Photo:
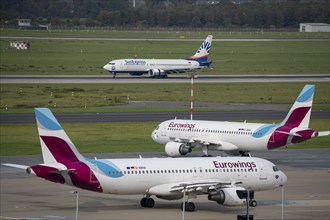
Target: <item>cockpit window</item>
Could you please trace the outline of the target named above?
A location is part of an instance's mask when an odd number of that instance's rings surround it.
[[[272,167],[274,172],[276,172],[280,170],[275,166]]]
[[[107,64],[114,65],[116,64],[114,63],[108,62],[110,63]]]

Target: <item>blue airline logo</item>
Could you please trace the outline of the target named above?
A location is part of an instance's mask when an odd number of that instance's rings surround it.
[[[211,46],[210,42],[204,41],[198,50],[197,53],[201,53],[199,52],[204,49],[208,52],[206,53],[209,53]]]

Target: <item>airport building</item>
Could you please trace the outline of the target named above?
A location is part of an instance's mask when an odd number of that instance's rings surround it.
[[[22,28],[24,27],[27,28],[25,27],[30,27],[31,25],[31,19],[17,19],[18,23],[18,27]]]
[[[330,32],[330,25],[326,23],[300,23],[300,32]]]

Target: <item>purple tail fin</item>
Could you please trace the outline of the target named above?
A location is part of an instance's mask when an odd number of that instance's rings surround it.
[[[48,108],[35,108],[35,112],[38,128],[39,135],[44,163],[54,163],[59,162],[60,164],[64,160],[73,162],[83,160],[83,158],[74,145],[52,113]]]
[[[312,108],[314,91],[315,89],[315,85],[305,85],[305,86],[297,98],[294,104],[290,110],[286,117],[281,124],[281,125],[291,127],[301,127],[308,128],[309,126],[310,119]]]

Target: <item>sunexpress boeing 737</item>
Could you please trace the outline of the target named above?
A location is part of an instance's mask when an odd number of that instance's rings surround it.
[[[185,211],[195,211],[195,206],[192,200],[198,195],[206,195],[208,199],[227,206],[233,206],[247,204],[242,196],[241,190],[250,189],[256,191],[273,189],[286,184],[287,176],[282,172],[271,162],[263,159],[251,157],[215,157],[185,158],[115,159],[89,159],[81,155],[49,109],[36,107],[35,112],[44,163],[31,166],[12,164],[3,165],[24,169],[28,173],[52,182],[71,185],[83,189],[101,193],[120,194],[139,194],[143,197],[140,202],[142,207],[153,207],[155,203],[151,196],[167,200],[179,200],[186,194],[185,201],[181,206],[181,210],[185,206]],[[256,200],[249,200],[251,206],[257,206]]]
[[[302,142],[315,137],[329,135],[329,131],[319,132],[309,128],[309,123],[312,109],[312,105],[315,85],[306,85],[301,92],[285,119],[280,124],[270,124],[230,122],[207,121],[199,120],[170,120],[160,123],[152,133],[152,138],[156,143],[164,144],[166,153],[170,156],[181,156],[191,152],[192,148],[202,148],[204,155],[208,155],[208,150],[221,150],[233,155],[244,155],[248,156],[248,152],[270,150]]]
[[[195,55],[185,59],[123,59],[113,60],[106,64],[103,68],[113,75],[115,77],[117,73],[128,73],[131,75],[140,75],[147,74],[151,77],[161,77],[163,78],[167,77],[167,74],[174,73],[180,73],[189,72],[195,69],[200,69],[210,67],[212,61],[208,61],[208,57],[211,47],[212,40],[213,36],[209,35],[201,45],[195,54]]]

